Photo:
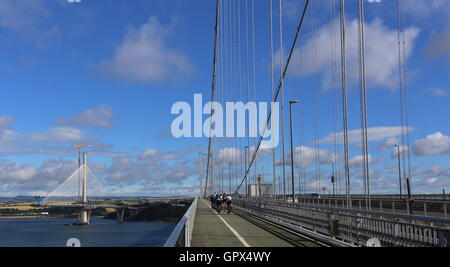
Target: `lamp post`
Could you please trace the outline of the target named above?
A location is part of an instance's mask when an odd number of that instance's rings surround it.
[[[292,112],[292,105],[295,104],[299,103],[299,101],[297,100],[291,100],[289,103],[290,123],[290,136],[291,154],[291,173],[292,193],[292,199],[295,204],[295,182],[294,163],[294,152],[293,135],[293,131]]]
[[[247,173],[248,169],[248,156],[249,146],[245,146],[245,170]],[[248,199],[248,176],[246,172],[245,174],[245,188],[246,196]]]
[[[78,152],[78,159],[79,169],[81,166],[81,149],[86,148],[92,148],[92,145],[86,144],[74,144],[74,147],[77,148]]]
[[[401,160],[400,145],[396,144],[398,145],[393,146],[397,148],[398,165],[399,181],[399,185],[400,199],[403,199],[402,192],[402,181],[401,164]]]
[[[203,191],[203,179],[202,175],[203,171],[202,160],[202,156],[207,156],[208,154],[200,152],[199,153],[199,157],[200,173],[199,179],[200,185],[200,191],[199,195],[201,198]],[[207,195],[203,195],[204,199],[206,196]]]
[[[229,162],[229,192],[231,193],[232,188],[231,184],[232,180],[232,162]]]

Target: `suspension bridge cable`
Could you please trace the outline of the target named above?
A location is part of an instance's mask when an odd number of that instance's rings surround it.
[[[249,0],[246,0],[246,77],[247,99],[247,103],[250,102],[250,80],[249,53],[249,20],[248,16],[249,10]],[[250,127],[247,127],[247,137],[246,158],[246,162],[248,162],[250,147]],[[248,196],[248,183],[249,179],[246,175],[245,181],[246,185],[246,196]],[[246,168],[248,167],[247,165]]]
[[[239,99],[243,99],[242,90],[242,45],[241,40],[242,36],[241,15],[242,17],[241,5],[241,1],[238,0],[238,26],[239,24],[238,31],[238,46],[239,62],[238,60],[239,68]],[[239,154],[237,160],[241,162],[242,162],[242,138],[240,138],[239,141]],[[243,168],[241,167],[240,175],[243,175]],[[236,175],[236,185],[237,187],[238,179],[238,175]],[[231,191],[230,194],[232,193]]]
[[[320,149],[319,140],[320,136],[319,131],[319,91],[317,79],[318,68],[317,57],[317,47],[316,24],[316,17],[317,1],[313,0],[312,7],[312,21],[313,43],[314,50],[313,55],[314,61],[313,59],[314,71],[315,75],[314,76],[314,98],[313,103],[314,127],[314,138],[315,148],[314,152],[315,156],[315,168],[317,192],[320,194],[321,190],[321,181],[320,158]]]
[[[331,67],[332,69],[331,74],[332,78],[331,84],[333,113],[332,111],[333,121],[333,137],[334,153],[333,160],[336,167],[336,172],[332,173],[332,176],[334,176],[334,183],[338,182],[337,183],[337,187],[335,191],[340,192],[341,188],[341,168],[339,150],[338,146],[339,140],[338,130],[340,126],[338,118],[339,114],[338,101],[338,85],[337,74],[338,70],[337,61],[337,48],[336,17],[336,0],[330,1],[331,9],[330,7],[331,15],[331,22],[332,50],[332,60]]]
[[[300,195],[305,194],[306,184],[306,168],[304,168],[305,164],[304,159],[305,161],[304,152],[304,146],[305,112],[305,105],[303,102],[301,106],[300,117],[300,132],[299,136],[300,150],[300,155],[299,178],[299,191]],[[305,96],[304,91],[305,93],[304,86],[302,77],[303,71],[303,54],[301,51],[302,44],[300,38],[298,46],[300,48],[298,49],[299,53],[298,73],[299,77],[300,98],[304,103]],[[303,178],[303,183],[302,181]]]
[[[404,68],[403,66],[404,92],[404,96],[405,118],[407,132],[406,133],[407,147],[408,169],[408,177],[411,181],[412,170],[411,172],[411,152],[410,147],[411,149],[410,130],[409,107],[407,83],[407,69],[406,71],[407,66],[406,45],[405,21],[404,1],[403,0],[401,1],[402,27],[402,32],[403,58],[403,62]]]
[[[306,15],[310,2],[310,0],[306,0],[296,31],[292,44],[289,55],[286,62],[279,82],[276,91],[275,89],[274,101],[277,101],[281,90],[282,80],[284,80],[287,74],[292,58],[298,39],[300,35],[300,32],[303,26]],[[239,190],[240,188],[247,177],[251,168],[255,161],[256,156],[259,151],[264,136],[273,114],[272,108],[269,112],[267,120],[265,129],[260,137],[257,145],[253,154],[249,169],[246,170],[246,174],[238,188]]]
[[[269,4],[270,6],[269,10],[270,14],[270,43],[271,65],[271,90],[272,90],[271,94],[272,98],[271,103],[271,108],[273,111],[274,107],[274,104],[275,100],[273,99],[274,95],[275,80],[274,73],[274,58],[273,25],[273,0],[269,0]],[[275,141],[276,140],[272,139],[272,153],[273,175],[273,195],[275,199],[276,200],[277,200],[276,195],[277,195],[276,188],[276,156]],[[274,118],[271,118],[271,122],[272,130],[273,132],[275,128]]]
[[[257,93],[256,76],[256,62],[255,41],[255,9],[254,0],[252,0],[252,9],[251,7],[252,13],[252,62],[253,80],[254,100],[255,104],[257,101],[257,96],[256,91]],[[256,155],[254,163],[254,184],[257,184],[257,178],[258,174],[257,165],[257,159],[258,161],[257,155]],[[254,146],[256,147],[256,139],[254,142]]]
[[[212,101],[210,102],[214,103],[215,97],[215,93],[217,73],[216,74],[217,69],[216,65],[217,61],[218,41],[219,28],[220,6],[221,0],[216,0],[216,11],[215,34],[214,48],[213,67],[212,87],[211,91],[212,93],[211,97]],[[210,177],[212,168],[211,164],[212,156],[211,158],[212,144],[212,135],[211,137],[212,129],[212,121],[211,119],[210,127],[210,131],[208,149],[207,175],[206,179],[205,190],[204,194],[206,197],[207,193],[208,181]],[[212,103],[211,110],[211,115],[213,115],[214,106]]]

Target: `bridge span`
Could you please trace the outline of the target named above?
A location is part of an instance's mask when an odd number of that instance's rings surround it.
[[[237,198],[233,203],[233,214],[219,214],[209,206],[209,202],[203,199],[196,199],[166,242],[165,247],[333,247],[450,247],[450,219],[394,213],[343,208],[297,203],[291,203],[275,202],[270,200]]]
[[[138,210],[118,203],[109,197],[101,182],[93,173],[89,168],[87,164],[87,153],[83,153],[83,165],[77,170],[53,191],[45,196],[41,205],[46,207],[69,208],[77,208],[79,211],[77,225],[89,225],[92,211],[98,208],[111,209],[115,209],[117,213],[117,219],[120,224],[124,221],[125,210],[132,210],[133,213]]]

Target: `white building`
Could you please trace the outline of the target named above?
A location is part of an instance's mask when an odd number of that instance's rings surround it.
[[[250,197],[269,197],[273,196],[273,185],[271,184],[252,184],[248,185],[248,192]]]

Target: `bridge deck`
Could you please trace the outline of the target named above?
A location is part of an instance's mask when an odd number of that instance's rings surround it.
[[[276,247],[291,247],[292,245],[271,233],[234,214],[223,214],[219,215],[210,207],[209,203],[204,200],[200,200],[198,204],[194,226],[191,246],[194,247]]]

